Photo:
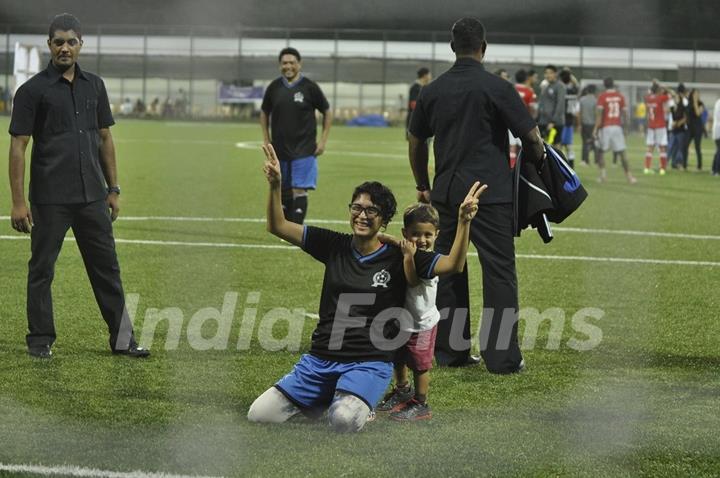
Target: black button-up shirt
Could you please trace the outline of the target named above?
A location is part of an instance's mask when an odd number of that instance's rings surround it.
[[[9,133],[15,136],[33,136],[30,172],[30,202],[36,204],[67,204],[92,202],[106,198],[107,191],[100,158],[100,140],[99,129],[107,128],[114,124],[104,83],[98,76],[82,71],[77,64],[73,83],[68,82],[51,62],[45,70],[35,75],[18,89],[15,96]]]
[[[431,194],[432,201],[450,204],[460,204],[473,183],[477,181],[488,185],[487,191],[481,195],[480,202],[486,204],[513,202],[513,174],[509,164],[508,149],[508,129],[517,137],[522,137],[536,126],[514,86],[509,82],[486,71],[480,62],[469,58],[461,58],[446,72],[421,89],[410,123],[410,132],[419,139],[434,136],[435,172]]]

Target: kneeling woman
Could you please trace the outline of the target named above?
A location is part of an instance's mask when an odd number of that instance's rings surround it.
[[[349,206],[352,235],[293,223],[285,220],[281,200],[281,174],[278,160],[271,145],[262,146],[266,157],[264,172],[270,187],[267,214],[267,227],[269,232],[299,247],[325,265],[318,324],[312,335],[311,348],[308,354],[303,355],[292,371],[256,399],[249,409],[248,419],[254,422],[281,423],[301,412],[314,415],[327,411],[330,425],[337,431],[359,431],[367,421],[369,413],[382,397],[391,379],[393,369],[392,358],[401,336],[388,338],[385,324],[391,323],[393,318],[402,319],[406,282],[403,266],[403,254],[399,248],[379,241],[378,235],[389,223],[396,211],[396,200],[388,188],[377,182],[366,182],[356,188]],[[418,275],[428,278],[443,274],[463,271],[467,249],[470,221],[458,228],[456,240],[449,256],[419,250],[413,257]],[[460,210],[471,217],[477,212],[478,197],[483,189],[476,183]]]

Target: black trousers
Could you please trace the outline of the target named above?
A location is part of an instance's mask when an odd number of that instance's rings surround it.
[[[582,161],[587,164],[590,164],[589,160],[590,156],[590,152],[593,152],[596,156],[593,133],[594,125],[583,124],[581,125],[582,149]],[[595,159],[595,163],[597,162]]]
[[[688,156],[690,143],[694,143],[697,161],[697,169],[700,170],[702,169],[702,157],[701,144],[703,135],[703,131],[702,127],[696,127],[688,130],[687,142],[685,146],[685,166],[687,167]]]
[[[53,313],[51,286],[54,276],[55,264],[68,229],[72,228],[101,314],[107,325],[110,337],[111,350],[124,350],[134,343],[131,322],[125,307],[125,300],[115,248],[111,219],[106,202],[102,200],[85,204],[55,205],[41,205],[33,204],[31,208],[34,222],[31,234],[31,247],[32,253],[29,265],[27,297],[28,334],[25,338],[29,347],[53,344],[56,338]]]
[[[492,205],[481,205],[475,218],[471,224],[470,239],[478,252],[482,269],[483,289],[483,314],[480,332],[480,345],[481,355],[488,370],[494,373],[509,373],[517,370],[522,359],[518,341],[518,293],[516,272],[513,227],[513,204],[496,204]],[[435,355],[438,365],[455,366],[464,364],[468,358],[470,349],[469,290],[467,267],[462,273],[440,278],[436,303],[441,315],[436,338]],[[458,205],[449,205],[433,202],[440,215],[440,233],[436,243],[436,251],[448,255],[454,240],[457,223]]]
[[[716,139],[715,142],[716,146],[716,150],[712,167],[712,172],[720,174],[720,139]]]

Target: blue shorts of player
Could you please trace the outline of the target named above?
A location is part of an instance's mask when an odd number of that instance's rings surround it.
[[[309,354],[304,354],[295,366],[293,370],[275,384],[276,388],[295,404],[308,411],[315,410],[323,410],[330,406],[336,392],[343,392],[356,396],[365,402],[370,409],[374,408],[383,396],[390,382],[393,371],[393,364],[389,362],[374,361],[368,362],[352,362],[348,363],[325,360]]]
[[[573,126],[563,126],[560,143],[564,145],[568,145],[573,144],[573,138],[574,130]]]
[[[282,178],[282,189],[288,189],[292,188],[301,189],[316,189],[318,173],[317,160],[316,156],[308,156],[287,161],[281,160],[280,162]]]

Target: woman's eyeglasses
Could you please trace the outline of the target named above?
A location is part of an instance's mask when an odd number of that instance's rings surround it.
[[[379,208],[373,206],[365,207],[359,204],[351,203],[348,206],[350,211],[353,216],[358,216],[364,212],[368,219],[373,219],[379,215],[381,211]]]

